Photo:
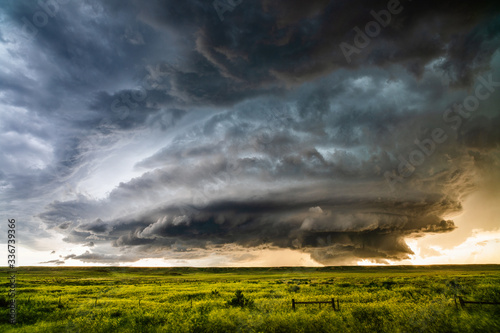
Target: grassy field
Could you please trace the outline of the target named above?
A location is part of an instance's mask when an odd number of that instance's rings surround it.
[[[500,265],[475,265],[468,266],[331,267],[319,268],[126,268],[115,267],[73,268],[24,267],[17,268],[17,324],[9,325],[8,308],[8,282],[3,284],[0,332],[246,332],[500,332],[500,305],[467,305],[463,308],[455,306],[454,295],[461,295],[467,300],[500,302]],[[333,311],[331,305],[297,305],[296,310],[292,310],[291,301],[328,301],[333,297],[340,300],[340,311]],[[2,267],[4,281],[8,281],[9,269]],[[234,296],[238,289],[243,293],[238,297]]]

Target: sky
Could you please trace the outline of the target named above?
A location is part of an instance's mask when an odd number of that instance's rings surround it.
[[[16,219],[17,265],[210,266],[300,266],[397,264],[500,264],[500,6],[497,1],[465,1],[187,0],[81,0],[0,0],[0,192],[3,235],[0,240],[6,258],[7,219]]]

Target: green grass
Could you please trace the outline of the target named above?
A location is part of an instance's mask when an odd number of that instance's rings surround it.
[[[4,305],[0,311],[0,332],[246,332],[500,332],[500,305],[467,305],[465,309],[455,307],[454,296],[461,295],[468,300],[500,301],[500,265],[474,265],[470,266],[407,266],[373,267],[277,268],[125,268],[118,267],[70,268],[20,267],[17,274],[17,325],[8,324],[8,308]],[[297,305],[296,312],[291,309],[291,298],[301,301],[329,300],[333,297],[340,300],[341,311],[333,311],[330,305]],[[7,298],[9,269],[1,268],[4,277],[2,299]]]

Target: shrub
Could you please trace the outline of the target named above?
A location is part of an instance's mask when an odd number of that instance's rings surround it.
[[[253,305],[254,302],[244,296],[241,290],[237,290],[235,293],[235,296],[229,301],[226,303],[230,306],[236,307],[237,306],[242,307],[249,306]]]
[[[10,305],[10,301],[7,299],[3,297],[0,297],[0,307],[4,308],[9,306]]]

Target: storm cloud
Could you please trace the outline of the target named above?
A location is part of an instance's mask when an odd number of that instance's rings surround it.
[[[308,254],[321,265],[352,264],[364,259],[379,263],[398,262],[414,254],[406,241],[429,234],[452,233],[458,228],[448,216],[462,212],[462,203],[484,183],[499,184],[499,167],[500,6],[494,1],[283,1],[244,1],[221,14],[211,1],[55,1],[48,7],[28,1],[9,1],[3,6],[0,27],[0,57],[1,149],[0,185],[5,214],[27,222],[21,228],[28,242],[39,237],[62,237],[65,246],[86,246],[86,252],[43,262],[63,265],[65,260],[107,264],[137,261],[144,258],[200,259],[219,252],[242,264],[255,256],[246,251],[265,249],[290,249]]]

